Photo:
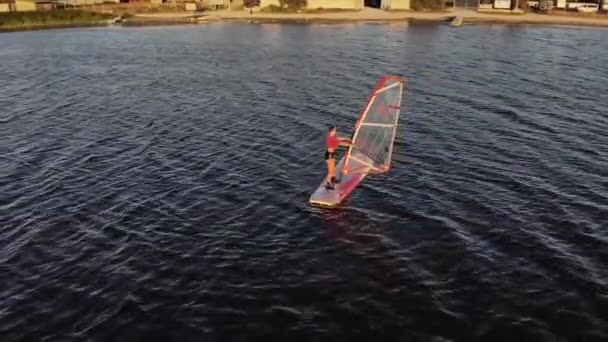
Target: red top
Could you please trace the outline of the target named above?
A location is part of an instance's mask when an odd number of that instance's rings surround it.
[[[336,149],[339,145],[341,141],[338,137],[334,135],[335,136],[328,135],[326,141],[327,149]]]

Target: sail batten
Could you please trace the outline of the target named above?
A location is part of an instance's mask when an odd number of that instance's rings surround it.
[[[351,159],[356,161],[362,164],[371,168],[372,169],[377,169],[374,165],[368,162],[362,160],[354,156],[350,156]]]
[[[394,83],[379,89],[380,90],[376,90],[375,93],[380,93],[397,86],[399,86],[399,83]]]
[[[374,123],[363,123],[359,125],[361,126],[365,126],[378,127],[392,127],[396,126],[394,124],[390,124]]]

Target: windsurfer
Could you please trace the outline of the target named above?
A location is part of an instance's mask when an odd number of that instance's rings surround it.
[[[337,136],[337,131],[336,127],[332,125],[328,130],[328,134],[326,140],[326,146],[325,159],[327,164],[328,174],[328,181],[326,185],[327,188],[333,190],[335,183],[339,182],[335,176],[335,150],[340,146],[351,146],[352,142],[350,138],[342,138]]]

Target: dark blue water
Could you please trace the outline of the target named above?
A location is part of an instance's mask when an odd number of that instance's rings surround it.
[[[272,25],[218,24],[206,26],[76,29],[0,34],[0,341],[256,341],[273,339],[420,341],[605,341],[608,337],[608,69],[604,56],[608,49],[607,30],[494,25],[451,28],[447,25]],[[308,206],[308,195],[324,178],[323,141],[327,124],[335,124],[347,136],[374,85],[384,73],[406,77],[407,86],[390,173],[367,178],[340,209],[328,210]]]

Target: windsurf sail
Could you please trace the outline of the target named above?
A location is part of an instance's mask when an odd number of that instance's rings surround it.
[[[391,165],[391,160],[395,136],[400,114],[404,82],[401,78],[392,76],[385,76],[377,84],[356,124],[352,138],[353,146],[349,147],[340,173],[347,175],[352,172],[381,173],[388,171]]]
[[[400,112],[404,81],[398,77],[386,76],[379,81],[356,123],[352,138],[353,144],[337,165],[340,181],[334,190],[327,189],[325,185],[328,180],[327,176],[310,197],[309,202],[316,205],[335,206],[342,202],[363,180],[369,174],[386,172],[390,167],[395,135]]]

